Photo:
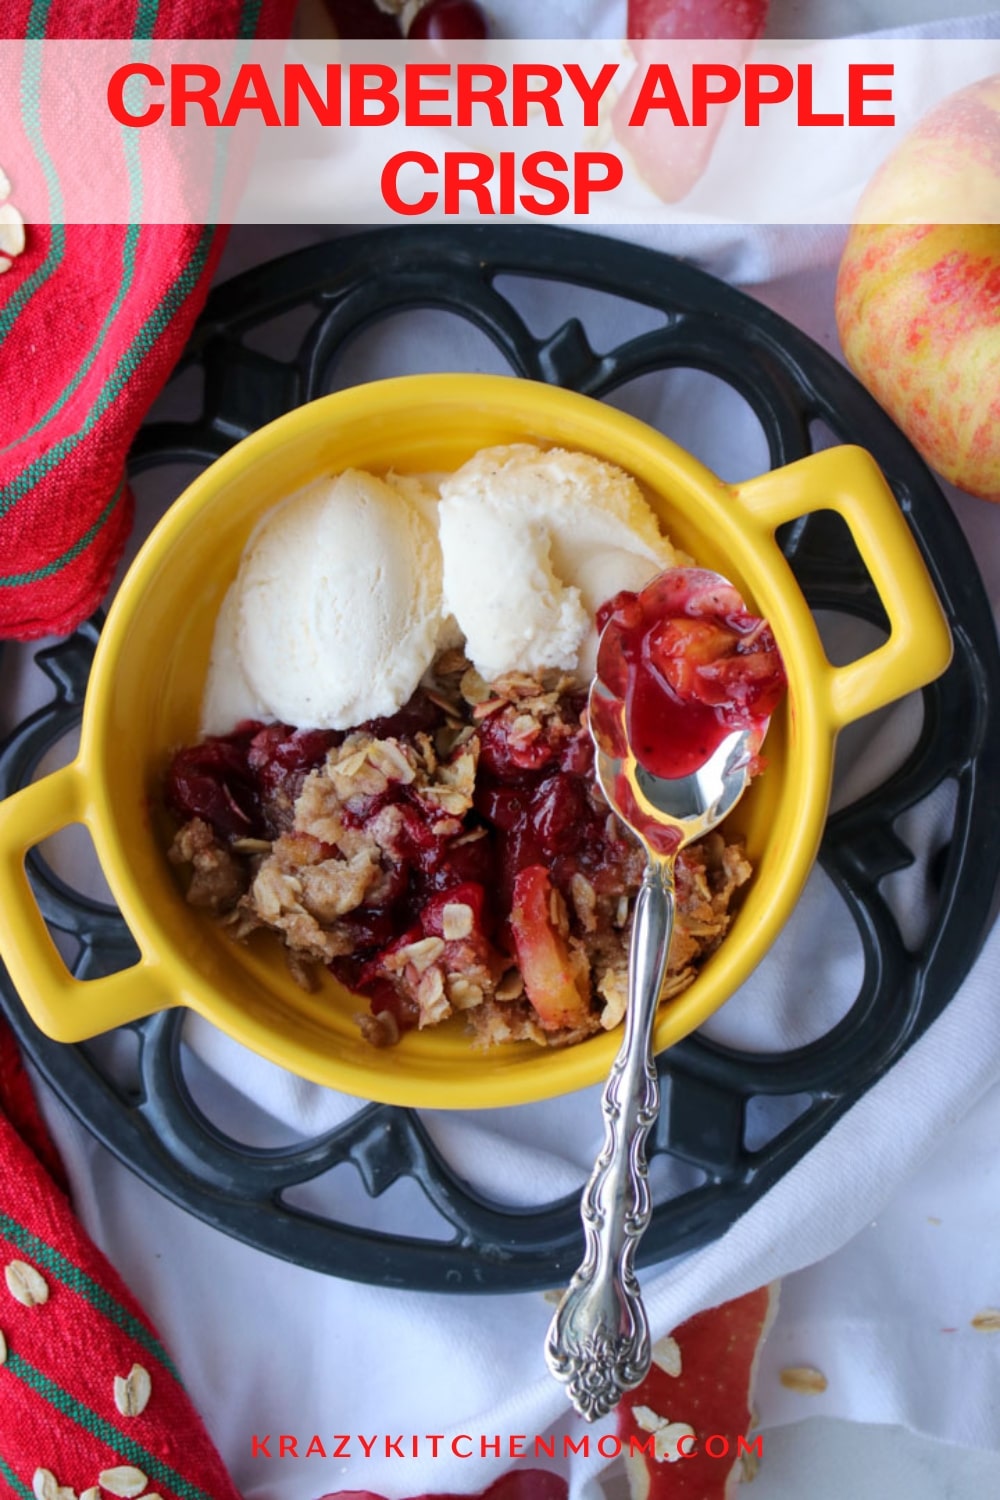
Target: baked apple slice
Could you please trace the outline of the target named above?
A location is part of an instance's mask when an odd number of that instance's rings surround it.
[[[510,922],[518,964],[529,1000],[546,1030],[571,1028],[583,1023],[589,1012],[589,979],[585,955],[571,949],[559,915],[565,912],[562,897],[554,887],[545,867],[534,865],[520,870],[514,880]]]

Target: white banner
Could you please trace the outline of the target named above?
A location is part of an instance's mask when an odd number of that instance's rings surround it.
[[[11,200],[26,221],[40,223],[429,223],[509,220],[601,224],[715,223],[1000,222],[1000,41],[861,40],[706,42],[539,41],[436,44],[424,43],[66,41],[0,42],[0,165],[11,184]],[[915,126],[921,134],[890,181],[860,203],[876,168]],[[963,88],[969,91],[953,105],[936,105]]]

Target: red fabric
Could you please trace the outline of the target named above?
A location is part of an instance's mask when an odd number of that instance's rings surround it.
[[[138,426],[176,363],[204,299],[222,246],[221,234],[196,226],[142,226],[137,235],[126,226],[28,226],[26,249],[0,278],[0,636],[23,639],[70,631],[100,603],[120,558],[131,524],[133,505],[124,477],[125,456]],[[45,38],[131,36],[137,23],[138,1],[0,0],[0,38],[44,34]],[[155,36],[213,38],[244,34],[287,35],[295,0],[161,0],[155,11]],[[28,145],[2,142],[0,162],[12,184],[11,202],[17,203],[17,157]]]
[[[222,245],[214,230],[185,226],[29,226],[25,251],[0,278],[0,636],[24,638],[70,630],[98,605],[121,554],[131,521],[132,500],[123,481],[125,456],[136,429],[174,365],[201,306]],[[0,1496],[22,1499],[44,1491],[44,1474],[78,1494],[98,1484],[102,1471],[125,1466],[145,1475],[143,1488],[168,1500],[240,1500],[155,1331],[113,1267],[89,1239],[70,1208],[63,1169],[38,1112],[12,1036],[0,1020],[0,1331]],[[132,36],[139,13],[138,1],[0,0],[0,38]],[[161,0],[155,9],[155,35],[184,37],[277,36],[288,34],[294,0]],[[127,1417],[117,1407],[114,1382],[138,1365],[150,1376],[150,1397],[143,1411]],[[29,1306],[16,1294],[19,1266],[43,1277],[45,1299]],[[16,198],[18,160],[6,154],[1,160]]]
[[[70,1190],[62,1161],[42,1119],[25,1067],[6,1023],[0,1017],[0,1112],[6,1117],[5,1124],[13,1130],[61,1192],[68,1197]]]
[[[46,1470],[79,1495],[98,1482],[100,1472],[123,1465],[138,1469],[147,1477],[147,1489],[167,1500],[239,1500],[238,1494],[145,1314],[109,1262],[86,1236],[51,1168],[63,1174],[42,1126],[10,1030],[0,1021],[0,1257],[6,1274],[13,1261],[35,1268],[49,1290],[46,1301],[27,1307],[0,1281],[0,1321],[7,1349],[0,1370],[0,1495],[20,1499],[31,1494],[37,1470]],[[115,1404],[115,1375],[126,1377],[136,1363],[149,1373],[152,1391],[144,1411],[125,1417]]]

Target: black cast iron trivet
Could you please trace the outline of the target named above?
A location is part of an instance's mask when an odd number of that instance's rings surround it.
[[[829,818],[820,857],[858,928],[864,955],[864,977],[850,1010],[825,1036],[791,1052],[750,1054],[692,1036],[659,1059],[666,1099],[650,1152],[686,1165],[697,1184],[657,1204],[639,1256],[647,1266],[714,1239],[795,1163],[938,1016],[968,972],[994,915],[1000,865],[1000,662],[992,616],[967,545],[937,485],[908,442],[852,376],[798,329],[725,284],[663,255],[571,230],[505,227],[385,230],[337,238],[249,271],[213,291],[180,368],[202,367],[205,388],[197,420],[146,425],[133,448],[133,472],[171,461],[209,462],[255,428],[324,391],[329,370],[347,343],[376,322],[408,308],[436,308],[468,320],[491,339],[516,373],[603,397],[641,374],[676,366],[707,371],[732,385],[758,414],[775,467],[809,454],[816,423],[871,450],[889,479],[932,572],[955,634],[955,662],[924,694],[924,729],[906,763],[877,790]],[[197,1107],[184,1074],[180,1011],[156,1015],[129,1028],[139,1041],[137,1076],[123,1082],[101,1047],[58,1045],[38,1033],[1,970],[5,1007],[24,1049],[65,1104],[127,1165],[180,1206],[263,1251],[345,1278],[415,1289],[498,1292],[557,1286],[576,1268],[581,1252],[577,1193],[534,1209],[512,1210],[470,1189],[443,1159],[415,1111],[372,1104],[323,1137],[284,1149],[255,1149],[222,1134]],[[403,1177],[417,1182],[452,1230],[438,1241],[346,1224],[294,1206],[283,1195],[345,1161],[353,1164],[373,1199]],[[662,325],[598,354],[574,317],[547,338],[536,338],[496,282],[508,274],[589,288],[664,314]],[[920,944],[908,949],[879,883],[914,860],[895,828],[898,818],[950,778],[957,787],[953,831],[930,865],[938,896],[936,914]],[[821,511],[786,528],[782,546],[811,605],[883,624],[881,605],[852,545]],[[27,782],[46,750],[78,723],[99,621],[36,658],[55,686],[52,702],[17,728],[0,753],[0,796]],[[35,852],[29,861],[44,917],[80,944],[74,972],[80,977],[110,972],[135,960],[135,951],[118,913],[67,888]],[[307,324],[294,357],[275,360],[243,342],[262,325],[290,313]],[[748,1145],[748,1106],[758,1098],[788,1101],[795,1118],[763,1144]]]

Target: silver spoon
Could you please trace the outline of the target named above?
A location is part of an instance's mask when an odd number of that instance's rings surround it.
[[[644,1379],[651,1362],[649,1328],[634,1267],[635,1253],[652,1214],[644,1143],[659,1111],[659,1088],[652,1047],[653,1025],[666,969],[675,911],[674,866],[679,850],[713,830],[736,804],[749,783],[752,761],[766,733],[767,720],[730,732],[701,767],[687,776],[668,778],[653,775],[637,762],[628,741],[624,702],[606,685],[601,673],[616,645],[613,619],[603,631],[589,701],[589,723],[595,744],[597,776],[608,803],[643,845],[648,860],[635,906],[629,958],[628,995],[624,1036],[602,1096],[605,1141],[581,1200],[585,1255],[558,1307],[548,1331],[545,1352],[550,1373],[566,1385],[574,1408],[589,1421],[597,1420],[615,1407],[623,1394]],[[732,592],[732,586],[719,576],[719,584]]]

